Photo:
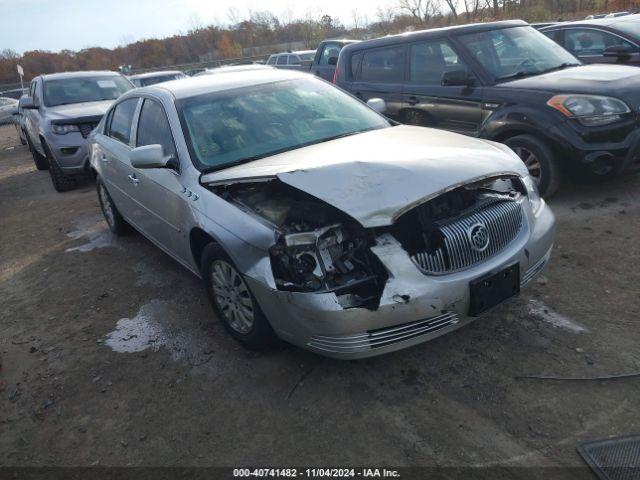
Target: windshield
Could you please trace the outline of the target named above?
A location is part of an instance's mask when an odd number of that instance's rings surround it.
[[[212,170],[356,133],[390,126],[389,121],[362,103],[329,84],[310,78],[248,87],[194,97],[178,102],[177,106],[192,157],[199,170]]]
[[[56,80],[48,80],[44,82],[44,102],[46,106],[51,107],[75,103],[100,101],[105,100],[115,100],[122,94],[132,88],[131,84],[121,76],[113,75],[109,76],[81,77]]]
[[[464,46],[493,77],[498,80],[538,74],[572,65],[579,65],[580,63],[576,58],[552,40],[531,27],[527,26],[501,29],[466,35],[460,37]]]

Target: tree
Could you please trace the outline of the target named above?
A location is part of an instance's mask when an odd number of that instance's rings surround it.
[[[439,8],[439,3],[435,0],[399,0],[399,6],[400,10],[405,12],[417,20],[420,24],[424,25],[428,23],[430,19],[440,13]]]

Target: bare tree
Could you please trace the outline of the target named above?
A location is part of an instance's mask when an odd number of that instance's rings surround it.
[[[392,25],[395,19],[396,15],[394,8],[388,5],[387,6],[379,7],[376,12],[376,16],[378,21],[378,24],[383,34],[390,34],[393,28]]]
[[[449,8],[454,19],[455,20],[457,20],[458,16],[457,9],[458,4],[458,0],[444,0],[446,4]]]
[[[434,0],[399,0],[399,6],[400,10],[405,12],[416,19],[422,24],[427,24],[431,18],[440,13],[439,8],[439,3]]]

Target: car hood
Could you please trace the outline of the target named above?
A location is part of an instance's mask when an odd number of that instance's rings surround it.
[[[106,101],[102,101],[77,103],[52,107],[47,107],[47,116],[52,120],[65,120],[76,119],[86,117],[102,117],[113,103],[113,100],[108,100]]]
[[[580,93],[598,95],[618,95],[622,92],[637,92],[640,88],[640,69],[636,67],[617,65],[584,65],[551,72],[521,79],[514,80],[495,85],[500,88],[512,88],[549,91],[555,93]]]
[[[527,175],[527,171],[520,159],[505,146],[444,131],[412,126],[397,126],[368,132],[298,149],[223,170],[203,175],[200,181],[206,185],[220,185],[276,178],[285,183],[318,198],[350,215],[365,227],[383,226],[392,224],[398,216],[414,206],[449,189],[483,178],[501,174]]]

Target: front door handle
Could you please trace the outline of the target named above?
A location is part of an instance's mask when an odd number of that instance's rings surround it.
[[[355,92],[355,94],[354,94],[357,98],[362,99],[362,95],[361,92]]]
[[[108,163],[109,161],[107,157],[103,154],[100,159],[104,163]]]
[[[129,174],[128,177],[132,182],[135,185],[133,186],[137,186],[139,184],[140,180],[133,174]]]
[[[413,106],[414,105],[418,104],[419,102],[418,98],[414,96],[412,96],[408,98],[408,104]]]

